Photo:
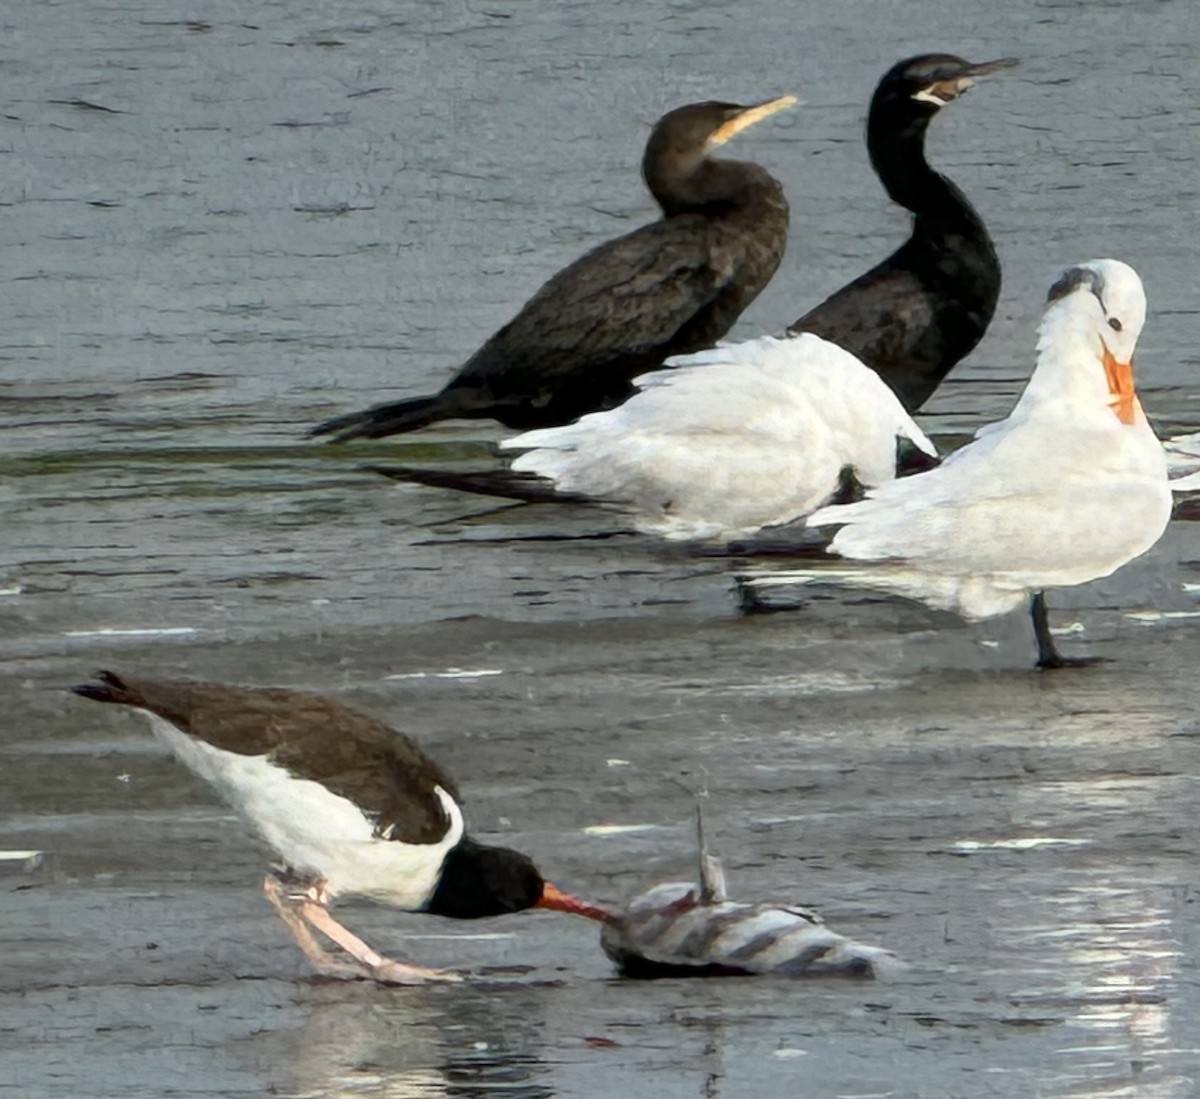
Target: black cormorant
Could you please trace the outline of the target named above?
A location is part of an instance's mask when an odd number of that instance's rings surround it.
[[[812,332],[846,349],[882,376],[910,412],[919,408],[932,394],[946,374],[978,344],[993,316],[1001,284],[1000,264],[984,223],[956,185],[932,169],[924,156],[927,125],[941,107],[957,98],[980,76],[1017,64],[1014,58],[974,64],[949,54],[924,54],[898,63],[883,77],[872,99],[867,126],[867,144],[871,163],[891,199],[915,214],[910,239],[888,258],[829,297],[790,326],[789,334]]]

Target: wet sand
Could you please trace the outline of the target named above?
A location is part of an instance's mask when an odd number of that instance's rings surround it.
[[[0,358],[0,707],[0,849],[44,851],[40,867],[0,871],[0,1096],[772,1096],[1193,1096],[1200,1078],[1197,785],[1200,526],[1177,521],[1154,552],[1108,580],[1049,598],[1063,648],[1112,661],[1073,674],[1037,675],[1024,616],[972,627],[912,604],[823,591],[790,614],[739,617],[728,563],[616,534],[613,519],[588,509],[492,509],[464,496],[388,485],[358,470],[368,460],[486,463],[497,432],[476,425],[350,448],[312,446],[301,431],[324,416],[433,387],[563,262],[652,216],[635,171],[648,122],[674,103],[709,96],[747,100],[791,90],[807,102],[738,143],[786,181],[794,209],[789,257],[735,334],[777,330],[904,237],[866,167],[860,126],[874,81],[897,57],[930,48],[1024,61],[949,109],[931,131],[931,156],[974,200],[994,233],[1007,281],[993,330],[936,397],[926,424],[946,443],[1005,412],[1027,376],[1042,293],[1056,267],[1100,254],[1125,258],[1144,274],[1152,309],[1137,361],[1144,405],[1165,435],[1200,428],[1196,375],[1197,47],[1195,10],[1178,4],[885,5],[552,5],[367,8],[213,6],[198,19],[72,2],[0,15],[17,42],[0,123],[0,229],[6,267]],[[560,884],[616,900],[692,868],[691,787],[708,786],[710,828],[736,894],[814,904],[837,931],[892,948],[909,966],[893,981],[616,981],[588,924],[540,913],[467,925],[347,905],[346,922],[395,955],[471,970],[463,986],[400,990],[314,981],[258,890],[266,857],[241,823],[157,747],[138,717],[89,706],[63,688],[106,667],[325,690],[417,736],[461,781],[474,830],[526,850]]]

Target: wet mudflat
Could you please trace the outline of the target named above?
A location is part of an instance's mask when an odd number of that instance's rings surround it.
[[[325,415],[433,387],[563,262],[652,216],[635,171],[648,122],[687,98],[755,99],[791,90],[807,102],[738,146],[785,180],[794,209],[789,257],[736,334],[778,330],[904,236],[865,165],[860,126],[874,81],[895,58],[930,48],[1024,61],[949,109],[931,131],[931,156],[972,198],[993,230],[1007,281],[993,330],[934,400],[926,425],[949,440],[1006,411],[1026,378],[1046,280],[1066,262],[1113,254],[1140,269],[1152,304],[1137,363],[1144,405],[1164,434],[1196,429],[1197,15],[1188,4],[802,5],[746,5],[412,5],[388,10],[296,3],[180,11],[69,3],[5,9],[0,24],[15,33],[0,127],[0,234],[5,262],[0,349],[0,661],[0,848],[44,851],[41,867],[0,874],[0,1096],[102,1096],[1192,1096],[1200,1079],[1197,837],[1200,527],[1176,522],[1154,552],[1108,581],[1050,596],[1063,647],[1113,661],[1060,677],[1031,673],[1032,645],[1022,616],[974,627],[910,604],[823,591],[788,615],[738,616],[729,562],[664,549],[588,509],[493,509],[460,495],[391,487],[357,469],[366,460],[487,463],[494,431],[476,425],[341,450],[306,444],[301,431]],[[737,896],[789,898],[818,907],[836,930],[895,949],[909,968],[892,982],[616,981],[589,925],[543,913],[465,925],[354,906],[346,922],[397,956],[471,970],[463,986],[403,990],[314,982],[258,890],[265,857],[241,824],[159,749],[136,717],[88,706],[60,689],[102,667],[324,690],[417,736],[460,779],[475,830],[529,851],[554,881],[613,900],[692,869],[691,787],[708,786],[710,827]]]
[[[975,670],[978,641],[967,632],[868,606],[850,627],[834,602],[796,620],[668,620],[525,624],[478,619],[287,641],[104,650],[40,660],[36,674],[7,682],[3,704],[28,722],[5,752],[6,843],[50,852],[44,870],[6,882],[5,1059],[12,1094],[78,1094],[82,1059],[90,1094],[382,1094],[770,1095],[784,1087],[799,1095],[1189,1094],[1195,1077],[1197,842],[1194,813],[1200,745],[1187,669],[1196,647],[1175,630],[1123,625],[1099,649],[1119,662],[1073,678]],[[264,861],[243,828],[130,720],[91,711],[49,687],[67,681],[80,659],[214,676],[314,685],[393,718],[456,768],[478,829],[529,851],[555,880],[613,898],[691,870],[691,797],[677,782],[710,786],[713,837],[740,895],[785,897],[819,905],[833,928],[895,948],[911,968],[889,983],[763,980],[616,982],[588,924],[539,914],[463,926],[362,907],[345,917],[368,937],[424,962],[470,967],[477,977],[462,987],[393,990],[314,983],[256,888]],[[1001,644],[1011,663],[1025,646]]]

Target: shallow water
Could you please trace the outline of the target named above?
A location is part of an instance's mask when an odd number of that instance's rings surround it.
[[[947,110],[931,130],[931,153],[984,213],[1005,265],[1006,286],[992,331],[932,402],[929,427],[952,439],[1005,412],[1026,378],[1045,285],[1066,262],[1114,254],[1140,269],[1152,306],[1137,362],[1144,405],[1165,434],[1197,429],[1197,13],[1185,3],[850,4],[447,5],[209,4],[195,10],[65,2],[6,6],[5,104],[0,122],[0,232],[5,259],[0,356],[0,660],[1,848],[45,851],[40,869],[0,872],[0,1096],[579,1096],[1189,1096],[1200,1079],[1197,878],[1199,528],[1176,522],[1154,552],[1107,581],[1050,596],[1063,647],[1113,659],[1076,675],[1036,676],[1022,616],[971,627],[913,605],[832,594],[782,616],[739,618],[728,566],[625,535],[548,542],[546,536],[613,533],[612,519],[586,509],[492,509],[467,497],[385,484],[357,469],[366,460],[486,463],[495,431],[475,425],[346,449],[307,444],[301,431],[324,416],[433,387],[552,272],[590,246],[652,216],[635,171],[647,125],[669,105],[710,95],[746,101],[792,90],[806,102],[738,142],[786,181],[794,210],[789,256],[735,334],[777,330],[903,239],[904,218],[884,203],[861,149],[861,123],[874,81],[899,56],[931,48],[1023,60]],[[236,820],[158,749],[134,716],[87,707],[59,689],[102,666],[337,692],[415,734],[461,779],[475,828],[528,850],[555,881],[613,899],[690,869],[692,786],[708,784],[710,825],[736,894],[814,904],[836,930],[896,950],[910,968],[891,982],[616,982],[589,926],[540,913],[469,926],[348,907],[348,923],[398,956],[473,969],[478,978],[455,988],[390,990],[312,982],[256,889],[265,859]]]

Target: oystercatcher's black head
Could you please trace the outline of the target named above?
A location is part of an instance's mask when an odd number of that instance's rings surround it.
[[[613,918],[608,911],[564,893],[545,881],[531,860],[521,853],[511,849],[480,844],[465,836],[446,856],[437,889],[425,908],[429,913],[457,919],[473,919],[515,912],[535,907],[547,907],[603,921]]]

